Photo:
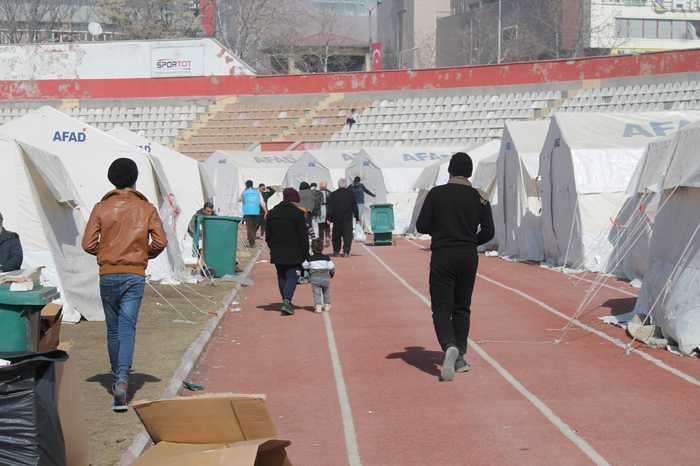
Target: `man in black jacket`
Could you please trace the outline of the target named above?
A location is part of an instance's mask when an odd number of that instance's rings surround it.
[[[299,193],[292,188],[285,188],[283,192],[283,201],[268,212],[265,237],[270,250],[270,262],[275,265],[278,279],[278,284],[282,299],[282,313],[288,315],[294,315],[292,301],[298,280],[302,273],[302,265],[309,255],[309,237],[304,212],[296,206],[300,201]]]
[[[468,180],[472,173],[473,164],[468,154],[459,152],[453,155],[448,170],[450,177],[448,184],[432,188],[426,198],[416,224],[418,232],[432,235],[430,274],[429,282],[434,325],[438,340],[445,354],[440,376],[447,382],[453,379],[455,372],[467,372],[470,367],[464,358],[466,352],[470,325],[470,306],[478,265],[477,247],[493,239],[494,231],[491,207],[488,201],[484,199]]]
[[[23,261],[23,252],[19,236],[17,233],[7,231],[3,226],[3,217],[0,212],[0,272],[8,272],[18,270],[20,269]]]
[[[333,252],[335,256],[345,257],[350,255],[353,235],[353,216],[359,224],[359,218],[358,207],[353,193],[346,188],[347,184],[345,179],[341,178],[338,182],[338,189],[331,194],[330,201],[327,212],[326,221],[328,225],[333,224],[332,240],[333,248]],[[341,237],[343,244],[341,253]]]

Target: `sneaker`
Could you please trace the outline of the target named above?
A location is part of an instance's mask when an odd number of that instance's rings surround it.
[[[326,241],[324,247],[330,247],[331,245],[330,241]]]
[[[310,282],[309,279],[305,278],[302,278],[298,280],[298,285],[302,285],[311,283]]]
[[[339,255],[341,256],[339,257],[345,257],[346,255],[346,253],[345,252],[341,252]]]
[[[443,381],[452,381],[454,377],[455,373],[455,364],[459,355],[459,350],[454,346],[450,346],[445,352],[445,356],[442,367],[441,372],[441,377]]]
[[[324,307],[324,311],[326,312],[330,312],[331,308],[331,304],[325,304]]]
[[[318,314],[322,313],[323,309],[323,306],[321,305],[316,305],[315,308],[314,312]]]
[[[111,409],[116,412],[123,412],[128,410],[127,397],[128,386],[124,383],[116,383],[113,388],[114,399],[111,405]]]
[[[460,356],[457,360],[455,364],[455,369],[457,373],[461,373],[468,372],[470,369],[470,365]]]
[[[283,300],[281,311],[283,315],[293,315],[295,314],[292,306],[290,301],[288,300]]]

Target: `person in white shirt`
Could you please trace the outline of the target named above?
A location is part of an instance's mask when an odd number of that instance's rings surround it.
[[[360,114],[358,112],[357,114],[357,109],[353,108],[352,110],[351,108],[351,114],[349,118],[347,118],[346,123],[347,124],[348,124],[351,128],[353,124],[359,123]]]

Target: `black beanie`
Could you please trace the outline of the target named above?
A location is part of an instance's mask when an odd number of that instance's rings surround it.
[[[303,181],[300,183],[299,190],[299,191],[304,190],[308,190],[310,189],[310,185],[307,182]]]
[[[138,169],[136,164],[133,160],[126,158],[119,158],[112,163],[108,171],[108,179],[117,189],[121,189],[134,186],[138,178]]]
[[[451,160],[449,164],[448,171],[450,175],[455,176],[462,176],[468,178],[472,176],[473,167],[473,163],[471,157],[467,154],[462,152],[458,152],[453,155]]]

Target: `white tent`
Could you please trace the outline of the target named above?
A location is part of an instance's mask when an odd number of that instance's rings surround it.
[[[291,165],[297,161],[303,153],[290,151],[286,152],[216,151],[209,157],[203,163],[213,181],[216,190],[215,207],[218,215],[235,216],[240,216],[242,212],[238,199],[241,193],[245,188],[245,180],[252,180],[255,187],[262,183],[268,186],[282,186],[287,172]],[[268,202],[268,206],[271,207],[281,200],[281,193],[277,192]]]
[[[215,189],[207,171],[202,163],[160,144],[151,141],[135,133],[121,127],[116,127],[107,133],[136,146],[150,154],[152,162],[164,173],[172,191],[168,193],[170,201],[178,205],[178,212],[174,214],[174,229],[173,234],[177,238],[183,257],[189,258],[192,254],[191,239],[187,234],[187,227],[192,216],[202,207],[204,202],[211,200],[215,197]]]
[[[166,175],[153,164],[148,153],[107,133],[66,115],[50,107],[45,106],[0,127],[0,133],[56,155],[64,165],[83,202],[80,206],[86,219],[94,206],[108,192],[114,189],[107,177],[108,168],[115,159],[125,157],[134,160],[138,167],[139,177],[136,185],[137,189],[147,197],[149,201],[160,209],[167,194],[172,192],[168,184]],[[174,270],[168,254],[161,254],[158,258],[149,262],[147,273],[154,280],[173,280],[180,271]]]
[[[674,139],[673,135],[658,138],[650,143],[636,167],[626,193],[627,197],[617,216],[618,223],[613,226],[609,234],[609,241],[615,247],[604,271],[624,276],[630,280],[643,279],[654,218],[656,214],[661,196],[657,190],[645,188],[652,185],[654,177],[658,177],[658,170],[665,159],[665,155]]]
[[[361,150],[329,150],[321,149],[319,150],[311,150],[307,151],[325,166],[329,170],[330,174],[329,184],[331,183],[336,186],[339,179],[345,177],[345,170],[359,152]]]
[[[346,169],[345,176],[349,184],[355,176],[360,176],[367,189],[377,194],[377,199],[371,199],[368,203],[391,203],[393,207],[395,220],[395,233],[404,233],[410,226],[412,214],[418,194],[412,187],[416,180],[427,166],[448,157],[461,149],[455,148],[431,148],[427,149],[415,148],[373,148],[361,150]],[[371,208],[365,208],[365,224],[370,225]]]
[[[654,139],[671,133],[693,121],[700,119],[699,112],[649,112],[633,114],[555,114],[541,155],[542,195],[542,224],[545,246],[545,259],[550,264],[596,271],[606,270],[613,246],[609,239],[609,233],[626,198],[625,192],[637,164],[650,142]]]
[[[549,121],[512,121],[505,124],[502,143],[497,163],[497,181],[498,203],[495,221],[498,234],[499,254],[510,259],[519,260],[541,260],[544,256],[544,250],[540,219],[541,206],[540,197],[540,181],[538,177],[540,152],[544,143],[549,125]]]
[[[660,326],[665,337],[677,342],[681,352],[687,355],[700,345],[700,207],[700,158],[697,151],[700,146],[700,123],[696,123],[677,132],[673,141],[664,155],[654,163],[649,163],[641,170],[638,191],[647,190],[660,193],[658,209],[653,224],[646,265],[645,276],[635,308],[635,312],[646,314],[652,310],[653,324]]]
[[[314,182],[318,184],[323,181],[327,182],[329,191],[334,189],[334,184],[331,175],[330,170],[311,153],[307,151],[294,163],[289,168],[281,185],[298,189],[301,182],[313,183]]]
[[[54,155],[0,135],[0,165],[3,169],[2,194],[0,198],[0,211],[4,216],[4,224],[7,229],[19,233],[24,255],[23,268],[44,267],[42,278],[48,285],[57,287],[61,295],[57,302],[64,305],[64,322],[79,322],[81,314],[89,320],[104,320],[98,284],[98,268],[94,258],[83,251],[81,245],[85,222],[80,210],[74,208],[82,203],[76,188],[60,159]]]
[[[501,140],[492,140],[463,150],[471,156],[474,168],[471,180],[474,187],[481,190],[491,202],[492,209],[496,209],[497,199],[495,187],[496,183],[495,161],[501,144]],[[428,192],[432,187],[446,184],[449,180],[448,168],[451,157],[449,157],[435,162],[424,169],[412,186],[418,193],[408,232],[415,232],[415,225],[416,221]],[[497,244],[497,237],[484,247],[489,249]],[[483,165],[487,160],[491,160],[490,168],[484,168]],[[479,179],[479,185],[475,182]]]
[[[448,166],[451,159],[451,155],[447,157],[439,159],[424,169],[413,184],[411,189],[429,189],[435,186],[445,185],[449,180]],[[493,140],[460,150],[469,154],[473,163],[473,176],[477,173],[479,165],[481,161],[498,153],[502,141],[495,139]]]

